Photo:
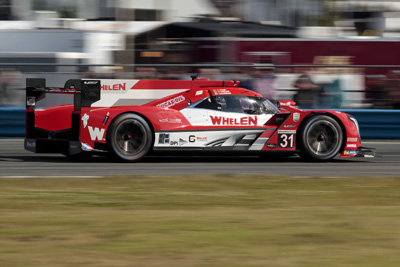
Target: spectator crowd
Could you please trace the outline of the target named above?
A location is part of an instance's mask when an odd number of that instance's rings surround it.
[[[217,68],[202,68],[195,71],[200,78],[207,78],[213,80],[236,80],[240,81],[240,86],[259,93],[274,103],[279,100],[290,100],[286,97],[281,99],[280,94],[284,91],[291,91],[290,97],[296,102],[298,107],[306,109],[311,108],[339,109],[344,107],[344,92],[342,82],[338,74],[328,81],[322,82],[314,82],[314,72],[305,70],[298,73],[292,73],[295,77],[289,88],[280,88],[277,77],[281,73],[277,73],[273,65],[264,64],[250,68],[238,68],[224,69],[224,72]],[[391,71],[386,75],[366,75],[364,83],[365,88],[362,91],[362,99],[360,100],[366,108],[381,109],[400,109],[400,71]],[[148,68],[137,68],[133,74],[123,72],[117,68],[111,72],[110,71],[102,73],[89,71],[82,73],[82,78],[114,79],[175,79],[179,80],[190,79],[193,72],[190,68],[179,67],[167,69]],[[4,70],[0,72],[0,106],[24,106],[24,82],[23,75],[19,71],[9,70]]]

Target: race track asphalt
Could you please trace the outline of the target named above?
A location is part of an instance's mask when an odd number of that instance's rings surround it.
[[[58,154],[35,154],[24,150],[23,139],[0,139],[0,177],[61,176],[88,176],[137,175],[146,175],[167,176],[193,174],[253,174],[286,175],[301,177],[318,177],[373,176],[400,176],[400,142],[364,142],[363,146],[376,148],[376,152],[384,156],[377,158],[369,158],[335,159],[329,162],[322,163],[306,162],[295,156],[288,158],[280,158],[268,161],[257,157],[163,157],[149,157],[137,163],[120,163],[111,161],[106,157],[97,156],[85,161],[75,161]]]

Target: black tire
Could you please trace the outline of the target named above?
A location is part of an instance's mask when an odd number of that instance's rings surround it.
[[[107,142],[111,155],[118,160],[128,162],[135,162],[143,158],[150,150],[152,146],[153,138],[152,132],[147,122],[140,116],[133,114],[124,114],[115,119],[109,129],[107,136]]]
[[[316,115],[318,116],[311,117],[305,124],[301,131],[299,136],[300,140],[299,139],[300,156],[305,159],[309,160],[318,161],[328,161],[335,157],[340,150],[343,144],[343,133],[342,129],[338,123],[332,118],[328,116],[322,115]]]

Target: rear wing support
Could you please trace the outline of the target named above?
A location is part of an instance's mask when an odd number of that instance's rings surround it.
[[[29,109],[34,110],[36,106],[37,102],[45,98],[46,93],[67,94],[74,94],[74,110],[80,110],[81,107],[89,107],[96,101],[100,100],[101,94],[101,87],[100,80],[89,80],[71,79],[66,82],[63,88],[46,87],[46,79],[40,78],[26,78],[26,108]]]
[[[46,80],[41,78],[39,79],[32,79],[28,78],[26,81],[26,121],[25,144],[25,149],[31,151],[38,153],[47,153],[60,152],[69,155],[79,154],[82,151],[81,144],[79,140],[80,114],[81,107],[89,107],[95,102],[100,100],[101,87],[100,80],[76,80],[72,79],[67,81],[63,88],[46,87]],[[58,137],[54,137],[55,132],[49,131],[45,131],[36,129],[36,122],[35,111],[37,104],[40,100],[44,99],[47,93],[60,94],[74,94],[74,110],[71,115],[71,125],[68,133],[62,133]],[[47,134],[47,138],[43,136]]]

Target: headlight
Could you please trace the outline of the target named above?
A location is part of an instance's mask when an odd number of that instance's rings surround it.
[[[348,115],[349,120],[353,122],[355,124],[357,131],[360,142],[361,142],[361,138],[360,131],[359,127],[358,122],[354,116]]]

